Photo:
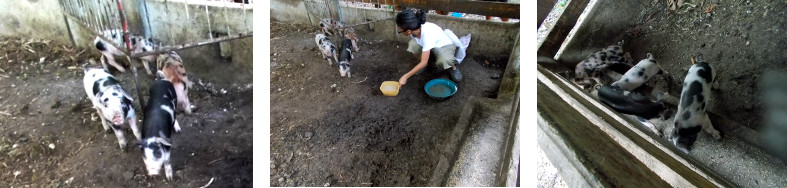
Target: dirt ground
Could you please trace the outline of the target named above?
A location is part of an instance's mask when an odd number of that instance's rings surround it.
[[[696,1],[697,8],[686,5],[676,11],[665,10],[665,1],[658,1],[654,4],[649,2],[649,7],[641,12],[643,24],[625,48],[638,61],[646,57],[646,53],[652,53],[664,70],[668,72],[671,79],[651,81],[656,87],[667,88],[672,96],[679,97],[683,80],[691,64],[690,57],[701,53],[706,61],[714,67],[719,88],[709,102],[709,110],[718,113],[752,129],[759,130],[763,122],[763,105],[760,99],[762,89],[758,87],[760,76],[767,71],[778,71],[787,73],[787,52],[787,38],[784,34],[787,27],[787,14],[787,1],[774,1],[706,0],[703,5]]]
[[[495,97],[500,81],[498,77],[503,73],[505,61],[489,60],[488,64],[483,56],[469,52],[469,56],[459,67],[465,79],[458,84],[459,92],[448,101],[437,101],[428,97],[423,90],[424,83],[435,78],[448,78],[447,73],[437,71],[433,68],[410,78],[396,97],[382,96],[379,86],[383,81],[396,80],[415,65],[416,57],[405,51],[406,43],[363,40],[358,43],[361,51],[354,54],[356,59],[352,61],[352,78],[341,77],[335,63],[330,67],[317,50],[313,33],[319,29],[314,26],[272,22],[271,27],[271,168],[271,186],[426,186],[444,148],[444,141],[448,139],[467,99],[471,96],[482,97]],[[336,44],[340,37],[331,36],[331,40]]]
[[[163,187],[196,187],[205,185],[213,177],[212,186],[229,187],[248,187],[252,181],[252,87],[250,79],[247,83],[225,84],[214,84],[222,75],[209,73],[210,69],[189,69],[189,63],[211,58],[221,62],[221,57],[204,57],[182,56],[191,80],[197,82],[189,93],[191,101],[198,108],[193,115],[180,114],[177,118],[184,132],[173,134],[172,164],[174,171],[174,181],[167,181],[162,177],[147,177],[140,150],[131,144],[136,141],[130,130],[126,130],[126,136],[130,143],[127,152],[122,152],[113,133],[104,131],[82,85],[83,71],[80,64],[91,58],[98,59],[98,53],[51,41],[24,39],[6,38],[0,40],[0,185],[15,187]],[[123,73],[112,70],[126,91],[133,96],[139,121],[143,118],[138,102],[139,100],[130,71]],[[141,94],[147,99],[147,87],[153,80],[139,66]]]

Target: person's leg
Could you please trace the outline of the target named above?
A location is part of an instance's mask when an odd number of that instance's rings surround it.
[[[450,75],[452,80],[459,82],[463,79],[460,71],[456,66],[457,62],[455,57],[455,53],[457,48],[455,45],[447,45],[442,47],[434,49],[432,52],[436,58],[436,66],[441,69],[445,70],[449,70]]]
[[[439,68],[443,70],[451,68],[456,64],[455,51],[456,53],[456,46],[454,45],[447,45],[442,47],[436,48],[434,48],[431,53],[436,57],[435,65]]]

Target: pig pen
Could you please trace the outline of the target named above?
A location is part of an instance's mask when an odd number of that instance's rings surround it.
[[[416,58],[406,50],[406,43],[376,40],[373,33],[362,35],[358,45],[361,51],[354,53],[355,59],[351,61],[352,78],[340,77],[335,61],[331,67],[321,56],[313,39],[318,28],[308,24],[296,24],[271,21],[271,148],[271,186],[426,186],[440,158],[441,153],[461,113],[465,102],[470,96],[483,97],[496,97],[507,58],[491,59],[468,52],[469,56],[458,66],[465,78],[458,85],[458,92],[448,101],[437,101],[426,95],[423,88],[426,82],[435,78],[448,78],[448,74],[431,67],[420,74],[411,77],[395,97],[383,96],[379,88],[383,81],[396,80],[415,65]],[[340,39],[336,36],[329,36],[334,43]]]
[[[212,186],[229,187],[246,187],[252,183],[252,86],[250,71],[237,71],[237,66],[218,55],[218,45],[179,50],[190,78],[195,83],[189,94],[190,101],[198,108],[192,115],[179,114],[177,118],[183,131],[173,134],[172,164],[174,171],[173,181],[168,181],[163,177],[147,177],[140,150],[133,144],[137,140],[126,127],[125,133],[129,144],[127,152],[122,152],[118,147],[118,140],[111,131],[104,131],[96,112],[87,98],[82,84],[83,72],[81,65],[89,59],[97,60],[100,54],[94,49],[77,48],[56,41],[12,38],[1,38],[0,43],[0,185],[13,187],[197,187],[205,185],[213,179]],[[113,73],[133,98],[140,127],[143,118],[131,71],[120,73],[111,68]],[[148,86],[153,80],[138,66],[141,94],[148,100]],[[91,67],[101,67],[93,63]]]
[[[667,93],[676,101],[680,96],[683,81],[691,64],[690,57],[703,54],[704,58],[715,70],[719,89],[712,91],[707,110],[717,115],[711,116],[714,126],[723,133],[723,139],[716,141],[702,131],[689,156],[699,163],[708,167],[735,185],[746,187],[763,187],[784,185],[787,174],[787,167],[782,161],[767,154],[759,144],[766,116],[761,99],[763,89],[759,85],[761,76],[767,72],[778,72],[782,74],[787,71],[785,51],[787,39],[784,35],[786,3],[782,1],[692,1],[692,5],[687,4],[675,10],[666,9],[666,1],[598,1],[595,11],[587,16],[583,28],[574,33],[572,41],[566,43],[556,57],[557,63],[539,63],[569,80],[574,78],[574,66],[593,52],[622,39],[627,40],[623,50],[630,52],[636,63],[651,52],[667,74],[663,77],[658,76],[648,81],[648,86]],[[667,121],[650,121],[660,128],[670,132],[674,114]]]

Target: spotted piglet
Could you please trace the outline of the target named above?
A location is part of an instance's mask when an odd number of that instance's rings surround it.
[[[329,65],[332,65],[332,62],[330,58],[333,58],[336,62],[340,61],[338,59],[338,55],[336,46],[330,41],[330,39],[323,34],[317,34],[315,37],[315,41],[317,44],[321,53],[322,53],[324,59],[328,59]]]
[[[705,110],[706,105],[708,100],[711,96],[711,86],[715,78],[715,73],[712,67],[704,61],[701,54],[696,57],[697,63],[691,66],[684,81],[678,108],[674,118],[674,124],[675,128],[670,138],[677,148],[687,154],[696,140],[700,131],[704,129],[708,133],[717,140],[721,138],[720,132],[713,128],[712,124]]]
[[[586,59],[576,65],[575,70],[575,77],[573,82],[579,86],[585,88],[588,86],[592,86],[593,82],[589,79],[594,79],[596,83],[601,84],[601,75],[605,69],[607,67],[612,64],[621,63],[632,64],[630,58],[625,58],[622,46],[624,41],[620,41],[617,45],[612,45],[605,48],[592,54]]]
[[[115,61],[114,56],[122,56],[125,54],[120,50],[98,36],[94,40],[94,45],[102,54],[101,60],[105,70],[107,62],[121,72],[125,72],[125,69]],[[132,48],[131,52],[136,53],[152,51],[156,48],[156,45],[149,39],[139,36],[134,36],[130,36]],[[112,40],[116,44],[121,44],[124,49],[126,40],[123,36],[122,31],[116,30],[107,30],[102,32],[102,34]],[[149,62],[154,62],[156,57],[155,55],[150,55],[141,57],[140,59],[148,74],[149,75],[153,75],[149,67]]]
[[[341,22],[335,21],[332,20],[328,18],[325,18],[321,20],[319,24],[323,32],[328,35],[333,35],[332,31],[336,32],[338,29],[336,28],[340,28],[344,26],[343,25]]]
[[[354,51],[358,52],[359,51],[359,47],[357,45],[357,38],[355,32],[355,30],[351,27],[346,27],[344,30],[344,36],[350,40]]]
[[[176,119],[176,115],[174,111],[177,104],[175,89],[171,82],[163,80],[156,80],[150,87],[150,98],[145,108],[145,118],[143,122],[143,137],[138,144],[143,154],[143,160],[149,176],[159,175],[163,165],[165,173],[167,179],[172,180],[172,176],[173,172],[170,161],[170,155],[172,146],[171,135],[172,131],[180,132],[180,127]]]
[[[170,51],[169,53],[161,54],[156,59],[158,72],[159,77],[165,78],[170,81],[175,88],[178,104],[176,107],[178,111],[182,111],[188,114],[192,114],[192,106],[188,97],[188,91],[192,86],[193,83],[189,80],[182,60],[180,56],[174,51]]]
[[[663,74],[662,68],[653,57],[651,53],[647,53],[647,58],[642,60],[633,67],[626,72],[621,79],[611,84],[612,87],[617,87],[626,91],[631,91],[645,84],[648,80],[654,76]]]
[[[105,131],[111,127],[117,138],[121,149],[125,151],[127,143],[121,126],[127,123],[132,130],[138,141],[141,137],[140,132],[138,128],[135,113],[132,104],[133,100],[123,89],[119,82],[110,74],[104,69],[90,69],[85,67],[85,75],[83,81],[84,87],[87,94],[98,114],[101,119],[102,124]]]
[[[342,42],[341,50],[341,54],[339,60],[340,60],[338,63],[340,74],[343,78],[345,75],[349,78],[351,78],[350,69],[350,60],[354,58],[352,54],[351,48],[352,42],[351,44],[351,39],[347,38],[345,38]]]

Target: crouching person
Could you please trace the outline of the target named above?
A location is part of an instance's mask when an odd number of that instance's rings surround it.
[[[397,14],[395,21],[397,26],[398,32],[409,37],[413,38],[409,43],[408,51],[414,54],[419,60],[416,66],[400,78],[399,83],[403,86],[410,77],[418,73],[427,66],[430,56],[435,56],[435,65],[440,69],[448,71],[452,80],[459,82],[462,80],[462,75],[456,65],[458,64],[455,55],[457,47],[441,28],[434,23],[426,22],[426,11],[422,10],[415,11],[411,10],[406,10]]]

